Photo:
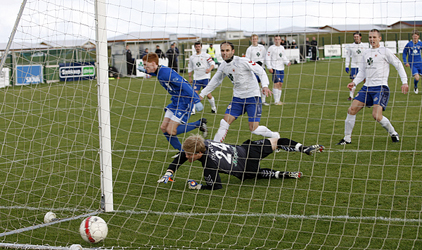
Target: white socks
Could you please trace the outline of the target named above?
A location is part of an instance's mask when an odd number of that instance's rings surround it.
[[[347,114],[347,117],[345,121],[345,130],[344,135],[345,133],[344,139],[345,141],[350,142],[351,142],[351,136],[355,123],[356,119],[356,115],[353,115]]]
[[[275,103],[280,102],[282,91],[283,90],[274,88],[273,91],[274,99]]]
[[[261,94],[261,98],[263,104],[264,103],[266,102],[266,95],[265,94]]]
[[[220,126],[216,134],[215,135],[213,140],[217,142],[223,142],[227,134],[228,130],[230,126],[223,118],[220,122]]]
[[[397,133],[389,120],[384,115],[383,118],[379,122],[383,128],[387,130],[387,131],[390,135],[390,136],[394,134],[398,134]]]
[[[258,126],[255,130],[251,132],[252,134],[259,135],[266,137],[273,138],[278,138],[280,137],[279,133],[275,132],[273,132],[266,127],[264,126]]]
[[[208,99],[209,102],[211,106],[211,109],[214,110],[216,109],[215,102],[215,100],[213,96],[212,99]]]

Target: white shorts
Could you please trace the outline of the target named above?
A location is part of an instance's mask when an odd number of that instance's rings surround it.
[[[182,120],[176,116],[174,114],[170,109],[167,109],[165,114],[164,118],[170,118],[170,120],[177,122],[180,124],[183,124]]]

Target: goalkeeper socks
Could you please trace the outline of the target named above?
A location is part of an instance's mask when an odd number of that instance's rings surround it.
[[[171,135],[166,132],[165,131],[164,135],[169,142],[173,147],[174,148],[177,150],[182,151],[182,146],[177,136],[175,135]]]
[[[303,145],[295,141],[285,138],[279,138],[277,142],[277,148],[282,149],[286,151],[291,152],[295,151],[302,152],[303,150]]]
[[[275,171],[271,169],[267,168],[260,168],[258,175],[258,179],[267,179],[276,178],[280,178],[280,171]]]
[[[266,137],[273,138],[278,138],[279,136],[279,134],[271,131],[265,126],[258,126],[255,130],[251,132],[252,134],[259,135]]]
[[[181,133],[186,133],[192,131],[192,130],[197,128],[200,127],[201,123],[201,119],[198,120],[198,121],[186,124],[180,124],[177,129],[176,135],[183,134]]]
[[[213,140],[217,142],[223,142],[227,134],[228,130],[230,126],[223,118],[220,122],[220,126]]]
[[[382,127],[386,129],[390,135],[392,135],[397,134],[397,133],[389,120],[384,115],[380,122],[378,123],[380,123]]]
[[[418,84],[419,80],[414,79],[414,88],[417,89],[418,88]]]
[[[209,102],[212,110],[215,110],[216,108],[215,104],[215,100],[213,96],[211,99],[208,99]]]
[[[348,142],[351,142],[351,136],[355,123],[356,119],[356,115],[352,115],[348,114],[347,115],[345,122],[345,135],[344,140]]]

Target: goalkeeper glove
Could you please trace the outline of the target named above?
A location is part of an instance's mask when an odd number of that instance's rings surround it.
[[[347,66],[345,69],[346,73],[349,73],[349,68]]]
[[[200,102],[199,102],[195,104],[195,110],[199,112],[203,110],[204,108],[203,104]]]
[[[172,180],[173,174],[171,171],[166,171],[165,175],[158,180],[157,182],[160,183],[168,183],[170,180],[170,182],[174,182],[173,178]]]
[[[142,66],[138,66],[137,69],[142,72],[146,73],[146,69]]]
[[[199,184],[194,180],[188,180],[189,188],[190,189],[197,190],[201,189],[202,185],[203,184]]]

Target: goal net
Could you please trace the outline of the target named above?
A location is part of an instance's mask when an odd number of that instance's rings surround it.
[[[85,248],[98,247],[118,249],[153,248],[202,249],[207,248],[244,249],[418,249],[422,247],[419,230],[421,222],[421,129],[422,99],[414,91],[414,80],[410,68],[406,67],[410,93],[401,94],[401,80],[397,70],[392,66],[388,80],[390,94],[387,108],[383,112],[399,134],[400,142],[393,143],[389,134],[372,116],[373,108],[364,108],[357,114],[351,144],[336,145],[344,136],[345,121],[350,103],[347,85],[351,81],[345,65],[345,49],[354,42],[353,33],[360,31],[363,43],[369,48],[368,31],[375,28],[381,31],[381,45],[391,50],[400,58],[415,29],[422,31],[422,4],[417,1],[370,3],[363,1],[253,1],[249,0],[207,1],[173,1],[27,0],[8,51],[7,38],[0,41],[5,62],[0,79],[0,116],[2,141],[0,155],[0,247],[21,248],[67,248],[76,243]],[[203,53],[213,44],[216,62],[222,63],[220,42],[227,40],[234,44],[235,56],[245,56],[254,33],[267,51],[278,34],[284,42],[290,66],[285,66],[280,105],[274,105],[274,97],[267,97],[268,106],[263,106],[260,124],[304,145],[320,144],[325,146],[325,152],[310,156],[296,152],[277,152],[261,160],[261,167],[282,171],[300,171],[304,175],[299,179],[250,179],[244,181],[220,172],[223,188],[218,190],[190,190],[187,181],[192,179],[205,185],[202,164],[198,161],[183,164],[173,176],[174,182],[158,183],[177,152],[169,143],[160,128],[171,97],[157,79],[138,70],[146,53],[158,51],[161,65],[172,66],[187,81],[189,57],[195,53],[194,43],[201,40]],[[212,92],[218,110],[213,114],[207,98],[202,101],[205,109],[190,117],[189,123],[205,117],[208,122],[208,139],[214,138],[233,96],[233,85],[227,76],[221,85]],[[108,234],[105,240],[95,245],[84,241],[79,235],[79,226],[83,219],[95,213],[108,223]],[[233,145],[264,138],[250,132],[248,114],[243,114],[231,124],[224,142]],[[44,224],[44,214],[53,211],[60,220]],[[200,130],[178,134],[180,142]],[[172,43],[178,48],[178,57],[169,56]],[[272,74],[267,70],[271,91],[274,87]],[[98,12],[100,5],[105,7],[105,15]]]

